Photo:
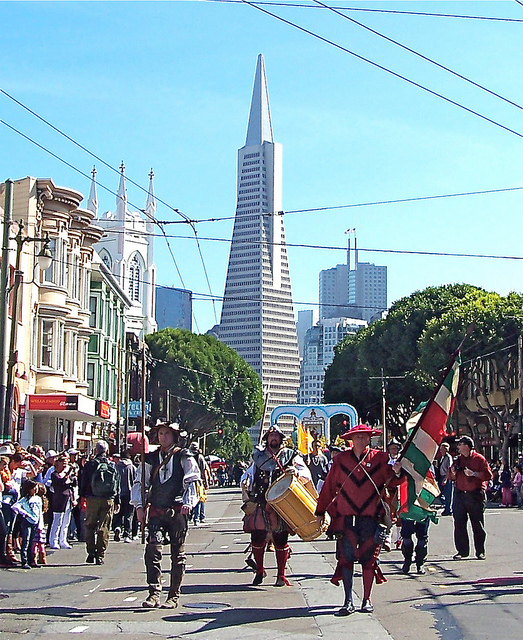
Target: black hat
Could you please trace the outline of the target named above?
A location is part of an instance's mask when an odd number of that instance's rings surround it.
[[[282,440],[282,443],[285,438],[286,437],[283,431],[275,424],[270,427],[269,428],[264,434],[262,440],[267,441],[269,434],[276,433],[280,435]]]

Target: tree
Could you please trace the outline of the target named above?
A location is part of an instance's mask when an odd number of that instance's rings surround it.
[[[478,440],[486,435],[479,432],[479,428],[488,421],[489,435],[500,452],[502,459],[506,459],[511,436],[519,432],[519,416],[521,409],[516,402],[518,383],[518,365],[517,340],[523,329],[523,298],[521,294],[512,293],[505,297],[495,293],[484,292],[475,299],[469,299],[467,304],[449,311],[429,322],[419,341],[420,357],[420,367],[430,379],[434,379],[437,373],[464,336],[467,326],[472,325],[473,331],[464,345],[460,392],[458,396],[458,409],[466,417],[473,436]]]
[[[422,401],[426,400],[432,391],[433,379],[419,368],[419,339],[429,322],[440,317],[448,311],[464,306],[485,293],[482,289],[466,284],[455,284],[427,288],[403,298],[393,304],[386,318],[370,325],[353,336],[348,336],[336,348],[335,358],[325,374],[324,394],[326,402],[348,402],[356,407],[363,420],[373,423],[381,420],[381,404],[382,396],[381,375],[386,383],[387,414],[386,420],[394,436],[404,434],[406,421],[416,406]]]
[[[233,433],[242,440],[245,428],[251,426],[261,417],[263,409],[263,397],[260,379],[251,367],[233,350],[212,336],[195,334],[187,330],[168,328],[145,337],[152,356],[156,361],[151,376],[151,384],[166,388],[178,401],[181,425],[194,437],[210,432],[219,424],[228,424]]]

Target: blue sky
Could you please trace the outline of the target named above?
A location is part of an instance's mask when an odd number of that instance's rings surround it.
[[[194,219],[231,217],[234,213],[236,190],[236,152],[244,143],[257,54],[265,56],[275,139],[283,145],[284,171],[283,204],[285,211],[523,186],[522,138],[473,115],[242,3],[178,2],[1,2],[3,32],[0,53],[0,87],[74,138],[116,169],[124,159],[127,175],[146,188],[149,169],[154,168],[156,195]],[[289,244],[333,246],[341,250],[289,247],[289,256],[294,297],[297,309],[309,308],[318,298],[318,272],[345,261],[346,229],[356,227],[359,246],[367,249],[523,256],[521,245],[522,190],[505,193],[289,214],[284,219]],[[344,13],[523,106],[522,23],[369,12]],[[270,6],[265,8],[441,94],[523,135],[523,110],[490,95],[324,9]],[[389,302],[426,286],[465,281],[503,294],[523,290],[523,261],[443,257],[362,251],[359,259],[389,266]],[[45,177],[88,194],[88,180],[0,124],[0,178]],[[166,227],[172,249],[184,280],[182,284],[163,240],[154,244],[159,283],[210,293],[192,234],[183,224]],[[501,17],[523,20],[523,7],[513,0],[493,2],[350,2],[329,2],[334,6]],[[89,175],[94,160],[1,94],[0,118]],[[231,239],[232,220],[197,225],[213,295],[222,296],[230,244],[203,238]],[[220,302],[195,301],[196,330],[204,332],[219,318]],[[119,176],[97,163],[99,182],[116,191]],[[114,208],[114,196],[99,187],[100,212]],[[128,184],[129,201],[143,207],[146,195]],[[159,220],[179,219],[166,207],[158,205]]]

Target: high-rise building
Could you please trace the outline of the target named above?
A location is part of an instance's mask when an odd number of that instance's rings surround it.
[[[315,310],[302,310],[298,311],[298,319],[296,323],[297,335],[298,339],[299,353],[300,358],[303,358],[304,343],[305,337],[307,330],[314,326],[315,322],[316,322],[315,317],[316,315]]]
[[[368,324],[365,320],[342,317],[336,318],[322,319],[305,333],[304,352],[300,372],[300,384],[298,398],[298,404],[321,404],[323,400],[323,387],[325,371],[334,359],[334,347],[347,335],[355,333]]]
[[[362,319],[369,322],[383,314],[387,308],[387,267],[365,262],[359,262],[356,237],[354,235],[354,246],[351,245],[351,239],[349,235],[347,258],[347,264],[341,264],[329,269],[321,271],[319,275],[319,288],[320,318],[346,317]]]
[[[263,55],[258,55],[245,145],[238,152],[237,203],[219,331],[220,339],[239,353],[260,376],[264,390],[268,395],[268,415],[274,406],[296,402],[299,379],[299,358],[283,218],[279,213],[282,209],[282,147],[274,141]]]
[[[155,317],[159,330],[170,327],[185,329],[192,331],[192,291],[179,288],[156,286],[156,313]]]

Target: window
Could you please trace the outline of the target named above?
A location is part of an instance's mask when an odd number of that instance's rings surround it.
[[[41,348],[40,353],[40,366],[48,367],[52,366],[53,337],[54,321],[43,320],[42,323]]]
[[[136,302],[140,302],[140,285],[142,273],[140,262],[137,256],[135,254],[130,263],[129,270],[129,297],[132,301]]]
[[[91,397],[95,397],[95,363],[87,363],[87,381],[88,385],[87,394]]]
[[[98,328],[98,298],[92,295],[89,299],[89,309],[91,313],[89,320],[89,326],[92,328]]]
[[[67,262],[65,250],[65,241],[61,238],[51,238],[49,246],[53,259],[50,267],[44,273],[43,278],[45,282],[50,282],[58,286],[65,286],[67,270],[66,271]]]
[[[63,370],[64,354],[64,328],[63,324],[55,320],[46,319],[42,319],[40,325],[41,329],[38,366],[52,368],[58,370]]]

